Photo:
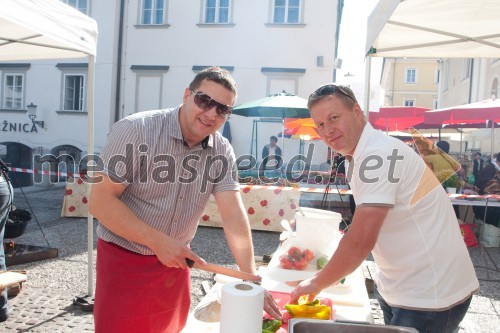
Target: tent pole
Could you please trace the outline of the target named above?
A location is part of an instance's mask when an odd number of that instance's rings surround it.
[[[281,160],[282,164],[280,165],[283,165],[285,149],[284,133],[285,129],[285,118],[283,114],[282,121],[282,151]],[[286,175],[285,177],[282,178],[286,178]]]
[[[371,75],[371,57],[367,55],[366,59],[365,76],[365,104],[364,102],[365,106],[364,114],[367,120],[369,119],[370,101],[370,93],[371,89],[370,85]]]
[[[463,129],[460,129],[460,145],[459,158],[462,158],[462,147],[463,133]]]
[[[94,153],[94,82],[95,60],[95,56],[89,54],[88,59],[88,75],[87,94],[86,99],[87,103],[88,121],[87,152],[87,156],[91,157]],[[93,217],[89,212],[87,217],[88,231],[88,272],[88,296],[91,297],[94,295],[93,280],[94,280],[93,275]],[[89,170],[88,179],[92,179],[93,172]],[[87,158],[87,167],[89,162]]]
[[[252,133],[251,144],[250,151],[250,155],[253,156],[254,139],[255,133],[256,121],[255,119],[253,120]],[[257,163],[257,160],[256,161]]]
[[[491,160],[493,163],[494,147],[494,139],[495,121],[492,120],[491,123]]]

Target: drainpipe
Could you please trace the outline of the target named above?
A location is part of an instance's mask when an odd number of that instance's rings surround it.
[[[475,59],[471,59],[471,66],[469,76],[469,90],[468,103],[470,103],[472,102],[472,98],[473,82],[474,64],[475,60],[474,62]]]
[[[117,60],[116,71],[116,85],[115,98],[115,102],[114,123],[120,119],[120,99],[121,85],[122,63],[123,41],[124,19],[124,14],[125,0],[120,0],[120,6],[118,38]]]

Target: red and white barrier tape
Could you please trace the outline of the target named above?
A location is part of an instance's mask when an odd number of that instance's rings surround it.
[[[65,177],[69,177],[80,178],[81,175],[68,172],[67,173],[63,172],[54,172],[42,170],[36,170],[25,168],[8,167],[10,171],[17,172],[34,174],[47,175],[52,175]]]

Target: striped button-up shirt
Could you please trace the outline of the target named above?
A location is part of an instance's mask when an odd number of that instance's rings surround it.
[[[231,144],[218,132],[211,135],[201,144],[191,149],[184,142],[180,127],[179,107],[174,109],[142,112],[127,117],[114,124],[108,136],[108,141],[100,156],[103,163],[103,171],[112,181],[121,183],[127,187],[120,198],[142,221],[168,235],[187,243],[193,238],[200,218],[211,194],[216,192],[239,189],[236,179],[235,156]],[[97,233],[100,238],[106,241],[115,243],[129,250],[146,255],[154,254],[148,247],[118,236],[99,223]]]

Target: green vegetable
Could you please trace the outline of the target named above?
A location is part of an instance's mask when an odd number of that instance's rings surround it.
[[[273,331],[269,331],[269,330],[262,329],[262,333],[275,333]]]
[[[322,256],[317,259],[317,269],[319,270],[324,268],[328,262],[329,260],[326,256]]]
[[[267,333],[266,331],[274,333],[275,332],[282,326],[282,322],[280,320],[272,319],[265,318],[264,320],[263,318],[262,329],[262,333]]]
[[[345,276],[340,282],[340,284],[344,284],[344,283],[346,279]]]

